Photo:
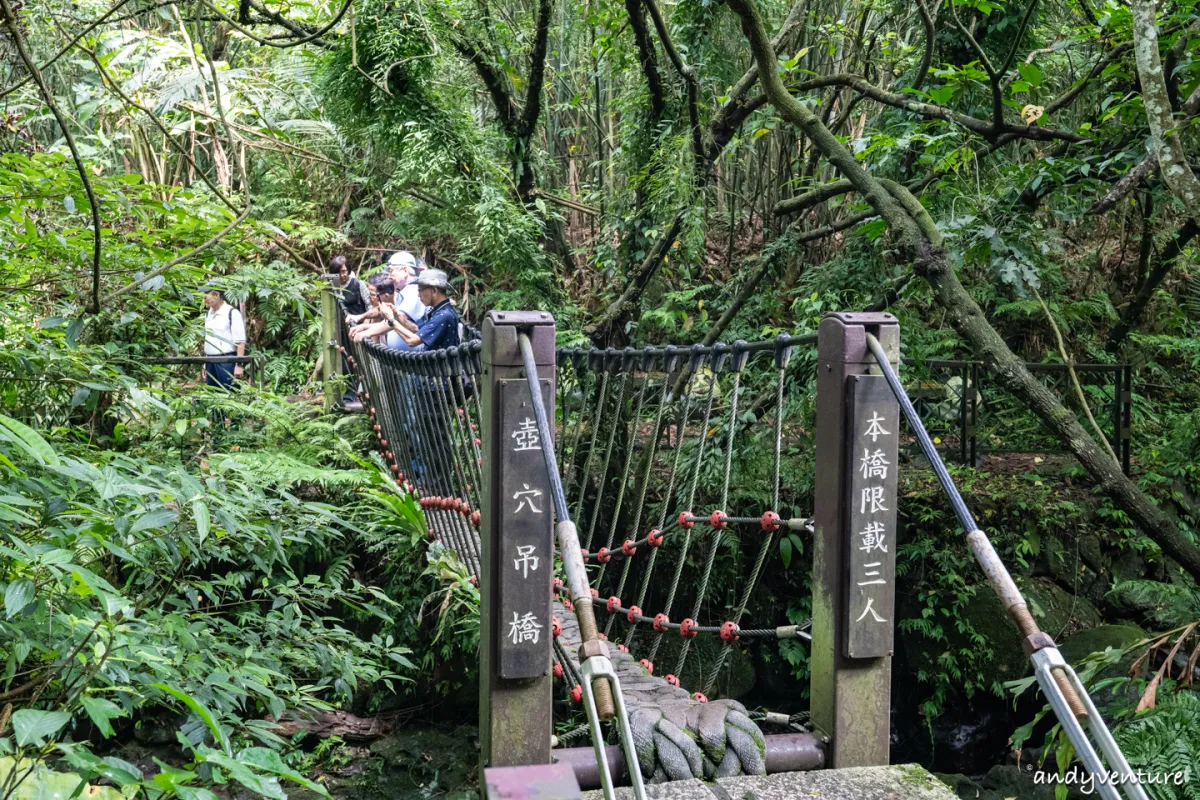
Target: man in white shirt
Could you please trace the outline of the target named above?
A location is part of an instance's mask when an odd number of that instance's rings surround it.
[[[396,289],[394,302],[388,304],[382,303],[362,314],[347,316],[347,323],[353,326],[365,321],[380,320],[366,329],[359,337],[384,335],[386,346],[393,349],[410,349],[408,345],[392,326],[392,322],[412,332],[416,332],[428,313],[428,307],[420,300],[420,290],[415,280],[419,272],[418,262],[414,255],[407,251],[398,251],[388,259],[388,272]]]
[[[241,312],[226,301],[223,290],[209,289],[204,297],[206,307],[204,352],[207,357],[222,356],[244,356],[246,340],[244,320]],[[235,379],[243,377],[243,366],[230,361],[208,361],[202,371],[202,377],[209,386],[220,387],[230,391],[233,387]]]

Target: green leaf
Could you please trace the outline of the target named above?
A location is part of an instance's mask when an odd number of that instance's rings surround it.
[[[60,461],[54,450],[39,433],[17,420],[0,414],[0,432],[7,431],[11,440],[42,464],[56,464]]]
[[[11,794],[6,796],[6,800],[63,800],[74,797],[82,797],[88,800],[124,800],[119,790],[112,787],[103,787],[86,784],[79,774],[53,771],[40,762],[32,762],[28,759],[22,759],[18,765],[12,757],[0,758],[0,785],[5,785],[15,766],[19,775],[24,778]]]
[[[58,745],[59,750],[63,752],[65,760],[73,767],[89,778],[98,775],[111,781],[119,786],[125,786],[139,783],[143,776],[141,770],[133,764],[112,756],[101,758],[90,752],[85,745],[67,743]]]
[[[1023,80],[1033,87],[1040,86],[1044,76],[1042,70],[1034,64],[1018,64],[1018,70]]]
[[[121,707],[109,700],[102,698],[84,696],[80,701],[93,722],[106,738],[110,737],[115,733],[111,723],[112,718],[127,716],[127,712]]]
[[[77,583],[74,590],[81,596],[86,597],[93,594],[101,600],[107,615],[114,615],[129,605],[125,598],[120,595],[119,591],[103,578],[82,567],[76,567],[72,572],[72,577],[76,579]]]
[[[789,568],[792,556],[793,547],[791,541],[786,538],[782,538],[779,543],[780,553],[782,562],[785,569]]]
[[[130,526],[130,533],[138,533],[150,529],[162,529],[173,523],[178,519],[178,515],[175,511],[165,508],[160,508],[141,516]]]
[[[208,507],[203,500],[197,499],[191,502],[194,517],[197,531],[200,542],[203,542],[207,538],[210,528],[210,513]]]
[[[26,607],[33,598],[35,593],[35,587],[32,581],[24,577],[9,584],[5,592],[5,600],[6,618],[10,619]]]
[[[74,348],[77,342],[78,337],[84,327],[84,321],[81,317],[71,321],[68,326],[65,337],[68,347]]]
[[[31,744],[39,746],[43,744],[46,737],[53,736],[69,722],[72,716],[69,712],[57,711],[48,711],[33,709],[22,709],[13,713],[11,720],[17,745],[22,747]]]
[[[151,686],[172,695],[182,702],[202,720],[213,734],[214,738],[224,751],[229,752],[229,744],[224,733],[215,718],[209,710],[184,691],[160,683],[156,683]]]
[[[286,800],[286,795],[280,786],[278,778],[271,776],[260,776],[250,769],[248,765],[226,754],[214,751],[210,751],[200,756],[206,761],[217,765],[228,771],[231,777],[248,789],[273,800]]]
[[[947,103],[952,99],[954,92],[954,88],[950,86],[943,86],[929,90],[928,95],[933,102],[943,105]]]
[[[253,747],[239,753],[239,759],[264,771],[287,778],[325,797],[330,796],[327,790],[322,786],[306,778],[301,774],[287,766],[278,752],[267,748]]]

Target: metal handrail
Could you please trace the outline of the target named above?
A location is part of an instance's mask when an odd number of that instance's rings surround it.
[[[878,339],[867,332],[866,341],[934,471],[961,525],[967,533],[967,540],[974,556],[1024,637],[1023,645],[1034,666],[1036,678],[1080,759],[1093,776],[1104,778],[1109,776],[1083,726],[1087,725],[1113,769],[1120,776],[1122,789],[1129,800],[1149,800],[1145,792],[1072,667],[1065,660],[1051,637],[1039,630],[1018,588],[984,532],[978,528],[972,514],[958,490]],[[1109,780],[1097,780],[1099,793],[1107,800],[1120,800],[1120,795]]]

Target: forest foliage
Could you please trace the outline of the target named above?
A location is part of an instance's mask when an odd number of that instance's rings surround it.
[[[565,344],[689,344],[811,330],[826,310],[889,309],[900,318],[905,357],[980,359],[1015,413],[1005,419],[1057,441],[1078,460],[1047,499],[1036,475],[1018,493],[1043,519],[1039,529],[1002,532],[1005,559],[1032,573],[1052,530],[1101,529],[1104,568],[1131,559],[1142,567],[1101,602],[1106,618],[1135,621],[1155,634],[1141,650],[1198,652],[1196,582],[1200,575],[1200,316],[1193,119],[1200,110],[1200,13],[1193,1],[886,0],[591,0],[584,4],[482,0],[0,1],[0,422],[4,680],[0,685],[0,758],[63,755],[77,772],[188,799],[229,778],[270,797],[299,776],[264,716],[359,703],[362,685],[431,678],[444,693],[465,679],[435,666],[471,645],[440,626],[424,653],[406,653],[395,620],[429,619],[420,562],[388,561],[387,546],[419,537],[418,515],[361,455],[355,427],[295,409],[313,393],[320,345],[316,301],[330,257],[342,253],[367,273],[392,249],[426,249],[452,276],[457,304],[472,319],[488,308],[552,309]],[[925,608],[907,627],[931,642],[921,669],[929,721],[954,694],[993,690],[980,675],[987,648],[954,647],[975,583],[965,552],[937,534],[906,543]],[[188,394],[193,376],[148,362],[197,352],[200,286],[217,284],[245,306],[266,392],[234,401]],[[1022,362],[1133,364],[1134,471],[1127,478],[1070,387],[1051,392]],[[182,713],[180,748],[192,758],[150,777],[63,742],[104,739],[165,709]],[[1137,708],[1153,675],[1144,675],[1121,712],[1139,746],[1197,728],[1190,671],[1167,668],[1156,686],[1167,712]],[[434,558],[439,626],[469,621],[474,591],[451,559]],[[923,498],[908,505],[909,520],[953,532],[951,515]],[[218,431],[223,414],[249,421],[245,433]],[[806,657],[785,647],[779,656],[803,676]],[[1098,417],[1104,397],[1080,387]],[[0,760],[0,782],[17,772]]]

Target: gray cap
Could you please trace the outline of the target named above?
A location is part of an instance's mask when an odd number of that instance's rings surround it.
[[[450,286],[447,274],[443,271],[438,269],[428,269],[421,274],[417,280],[418,286],[423,288],[427,287],[438,288],[446,291]]]

